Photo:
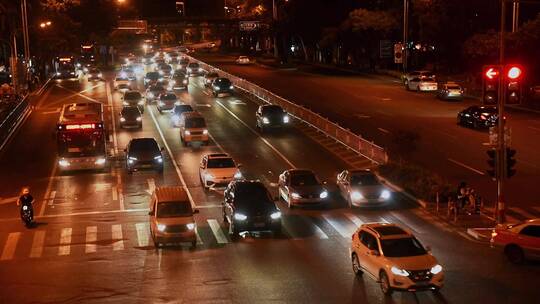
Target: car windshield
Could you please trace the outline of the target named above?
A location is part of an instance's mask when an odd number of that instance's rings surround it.
[[[318,185],[319,183],[316,177],[313,173],[307,172],[305,173],[297,173],[292,175],[291,178],[291,185],[294,186],[307,186]]]
[[[215,84],[221,86],[229,86],[231,83],[228,79],[224,78],[219,78],[215,80]]]
[[[170,71],[172,69],[171,66],[167,65],[164,65],[160,67],[162,71],[163,70],[166,71]]]
[[[159,73],[155,72],[150,72],[146,74],[146,78],[148,79],[155,80],[159,79]]]
[[[159,148],[155,140],[151,139],[136,139],[132,141],[130,145],[130,150],[137,151],[154,151],[157,153],[159,152]]]
[[[263,107],[262,111],[263,115],[283,115],[284,113],[283,109],[281,107],[277,106],[266,106],[268,107]]]
[[[234,162],[232,158],[216,158],[212,159],[209,159],[208,161],[207,168],[234,168],[236,167]]]
[[[216,73],[210,73],[205,77],[210,78],[216,78],[220,76]]]
[[[193,108],[189,105],[179,105],[174,107],[174,113],[179,114],[186,112],[193,112]]]
[[[124,99],[127,100],[137,100],[142,98],[141,94],[138,92],[126,92],[124,96]]]
[[[160,99],[165,100],[174,100],[178,99],[176,97],[176,95],[172,94],[165,94],[163,95],[162,95]]]
[[[190,118],[186,119],[185,126],[187,128],[205,128],[206,126],[206,124],[204,118],[200,117],[192,117],[194,118]]]
[[[115,79],[117,80],[115,81],[128,81],[128,79],[127,78],[123,78],[119,77]]]
[[[198,68],[199,67],[198,63],[190,63],[189,66],[191,68]]]
[[[458,85],[448,85],[447,88],[450,89],[458,90],[461,89]]]
[[[150,89],[150,91],[155,92],[160,92],[166,90],[161,86],[152,86]]]
[[[239,211],[246,211],[250,212],[259,211],[266,211],[275,209],[273,201],[269,193],[263,185],[256,183],[248,183],[250,184],[239,185],[235,192],[235,202],[237,205]]]
[[[185,216],[189,216],[193,215],[193,211],[189,202],[162,202],[157,205],[157,218],[180,217]]]
[[[134,107],[124,107],[122,110],[122,115],[125,116],[139,116],[140,114],[138,108]]]
[[[90,72],[92,74],[96,74],[100,73],[100,71],[96,69],[91,69]]]
[[[402,238],[381,240],[381,245],[383,253],[387,257],[405,257],[425,255],[427,252],[416,238],[412,237],[408,237],[406,238]]]
[[[380,184],[377,178],[374,174],[358,174],[356,175],[352,175],[351,178],[351,185],[367,186],[378,185]]]
[[[482,113],[495,114],[497,113],[497,108],[493,107],[480,107],[479,106],[478,111]]]

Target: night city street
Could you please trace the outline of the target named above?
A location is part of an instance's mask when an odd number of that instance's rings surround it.
[[[530,49],[540,41],[540,2],[484,1],[466,8],[467,1],[419,0],[379,1],[267,0],[80,0],[76,1],[0,0],[0,262],[0,303],[536,303],[540,297],[540,117],[540,62]],[[498,38],[510,40],[501,51]],[[501,4],[506,17],[501,31]],[[486,44],[472,51],[474,43]]]

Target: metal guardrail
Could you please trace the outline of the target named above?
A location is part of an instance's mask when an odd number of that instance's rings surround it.
[[[13,132],[24,118],[28,112],[31,108],[28,99],[28,94],[12,110],[0,124],[0,151],[2,150],[9,139]]]
[[[291,115],[323,133],[329,137],[343,144],[352,150],[378,164],[383,164],[388,162],[388,156],[385,149],[365,139],[361,136],[354,133],[350,130],[342,127],[326,118],[302,106],[298,105],[255,84],[217,68],[190,56],[187,56],[193,61],[198,62],[203,69],[217,71],[223,77],[227,77],[238,88],[256,97],[266,103],[271,104],[279,105]]]

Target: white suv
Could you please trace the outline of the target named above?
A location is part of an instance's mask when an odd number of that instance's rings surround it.
[[[210,188],[221,187],[225,187],[233,180],[242,178],[242,175],[239,169],[239,167],[229,155],[224,153],[216,153],[210,154],[204,156],[201,161],[199,171],[200,179],[204,189],[206,190]]]
[[[374,277],[379,283],[383,293],[389,295],[394,290],[410,291],[431,290],[435,292],[443,287],[444,275],[442,266],[438,264],[436,258],[431,255],[429,248],[424,248],[420,242],[408,231],[395,224],[383,223],[362,224],[352,236],[351,256],[353,271],[359,277],[364,271]]]

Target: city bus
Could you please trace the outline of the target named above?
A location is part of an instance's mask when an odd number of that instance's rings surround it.
[[[55,78],[60,79],[69,79],[76,78],[78,77],[76,67],[74,61],[72,57],[60,57],[56,59],[55,65],[56,69]]]
[[[88,103],[77,103],[67,104],[62,107],[60,118],[56,127],[56,136],[58,155],[58,165],[60,169],[65,171],[74,170],[91,170],[93,169],[104,170],[108,167],[107,158],[107,138],[103,118],[103,105],[99,103],[86,102]]]

